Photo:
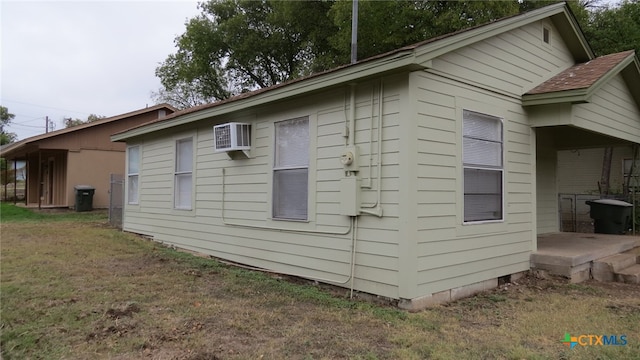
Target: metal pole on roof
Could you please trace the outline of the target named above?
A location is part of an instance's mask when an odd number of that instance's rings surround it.
[[[352,0],[352,19],[351,50],[351,64],[357,63],[357,39],[358,17],[358,0]]]

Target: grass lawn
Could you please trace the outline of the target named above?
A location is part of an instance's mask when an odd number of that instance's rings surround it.
[[[574,285],[551,279],[526,278],[500,289],[416,313],[407,313],[393,307],[346,299],[348,291],[283,277],[244,270],[167,248],[147,240],[107,227],[105,213],[37,213],[3,204],[0,210],[0,281],[0,322],[2,359],[327,359],[640,359],[640,286],[591,282]],[[626,346],[577,346],[571,349],[561,343],[566,332],[574,336],[585,334],[626,336]]]

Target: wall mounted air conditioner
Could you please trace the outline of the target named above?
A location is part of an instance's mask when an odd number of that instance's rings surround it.
[[[216,152],[247,151],[251,149],[251,125],[246,123],[229,122],[231,123],[228,123],[217,125],[213,127],[214,137],[214,147]]]

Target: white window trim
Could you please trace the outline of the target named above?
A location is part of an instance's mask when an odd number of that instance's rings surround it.
[[[173,209],[181,211],[189,211],[193,210],[195,197],[194,190],[195,184],[194,180],[195,156],[195,136],[183,136],[175,139],[174,144],[173,188]],[[178,171],[178,147],[180,142],[190,139],[192,148],[191,166],[191,170],[187,171]],[[178,188],[178,177],[189,174],[191,177],[191,189],[190,204],[187,206],[180,206],[177,204]]]
[[[461,111],[462,115],[462,149],[462,219],[463,225],[489,224],[494,223],[505,223],[506,209],[505,205],[506,201],[505,190],[505,166],[506,162],[505,139],[505,123],[504,118],[479,111],[471,110],[466,108]],[[494,118],[500,121],[501,127],[501,140],[500,138],[502,167],[489,166],[485,166],[474,164],[464,164],[464,139],[469,138],[476,139],[473,137],[468,137],[464,135],[464,115],[465,111],[480,114]],[[467,221],[465,220],[464,181],[465,181],[464,172],[465,169],[477,169],[495,171],[500,171],[501,185],[501,219],[496,219],[479,220]]]
[[[142,154],[140,145],[127,146],[126,155],[127,160],[126,165],[126,174],[127,172],[126,181],[126,192],[127,204],[132,205],[139,205],[140,199],[140,174],[141,160]],[[131,151],[132,148],[138,148],[138,172],[132,173],[129,172],[130,167]],[[136,196],[134,201],[131,200],[130,195],[130,179],[135,177],[137,181],[137,189]]]
[[[553,35],[553,28],[550,23],[546,22],[542,22],[540,30],[540,41],[543,47],[550,48],[552,47]],[[548,42],[544,42],[545,31],[548,31]]]
[[[271,174],[271,220],[275,221],[298,222],[304,222],[308,223],[311,215],[310,210],[310,205],[309,194],[311,193],[310,178],[310,158],[307,159],[307,165],[289,166],[276,166],[277,152],[277,146],[276,127],[278,123],[302,119],[306,119],[309,133],[309,138],[307,143],[308,151],[308,157],[311,157],[310,145],[311,147],[311,126],[310,128],[311,121],[309,116],[300,116],[286,119],[286,120],[275,121],[273,124],[273,132],[274,136],[273,143],[273,164]],[[307,209],[305,218],[297,218],[277,217],[275,214],[275,206],[276,202],[275,195],[275,177],[277,172],[289,170],[298,170],[301,169],[306,169],[307,173]]]

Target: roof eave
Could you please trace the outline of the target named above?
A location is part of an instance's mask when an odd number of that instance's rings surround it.
[[[634,54],[632,54],[626,63],[626,66],[620,71],[623,77],[632,96],[635,100],[639,108],[640,106],[640,86],[637,84],[640,84],[640,63],[637,56]]]
[[[542,20],[547,18],[551,18],[555,26],[559,28],[561,33],[569,45],[569,48],[573,56],[578,62],[587,61],[594,58],[595,56],[583,35],[575,18],[568,8],[563,2],[538,9],[516,16],[479,27],[453,36],[420,46],[416,51],[416,57],[419,63],[433,59],[447,53],[494,36],[517,28],[529,23]]]
[[[526,94],[522,96],[522,106],[525,107],[539,105],[545,105],[563,103],[584,103],[588,102],[591,94],[590,88],[560,91],[538,94]]]
[[[10,156],[14,153],[19,151],[28,145],[43,140],[81,130],[92,127],[98,126],[120,120],[130,117],[165,108],[174,112],[178,110],[169,104],[163,103],[149,107],[102,119],[96,121],[58,130],[43,134],[33,136],[16,142],[9,145],[0,152],[0,157]]]
[[[583,32],[576,18],[569,7],[563,3],[559,3],[563,5],[563,11],[551,16],[551,20],[563,38],[569,50],[572,54],[576,62],[586,62],[596,57]]]
[[[594,93],[618,74],[622,74],[624,80],[627,84],[630,92],[638,105],[640,106],[640,88],[636,85],[640,83],[640,66],[637,58],[634,54],[630,54],[629,56],[618,63],[587,88],[551,92],[539,94],[525,94],[522,98],[522,106],[529,106],[562,103],[584,103],[589,102],[591,97]]]
[[[181,125],[246,109],[289,98],[364,79],[374,76],[405,71],[414,71],[424,69],[426,65],[417,63],[412,49],[396,53],[391,56],[352,65],[320,76],[273,89],[259,94],[180,116],[166,121],[157,122],[112,135],[110,141],[119,142],[150,133]]]

